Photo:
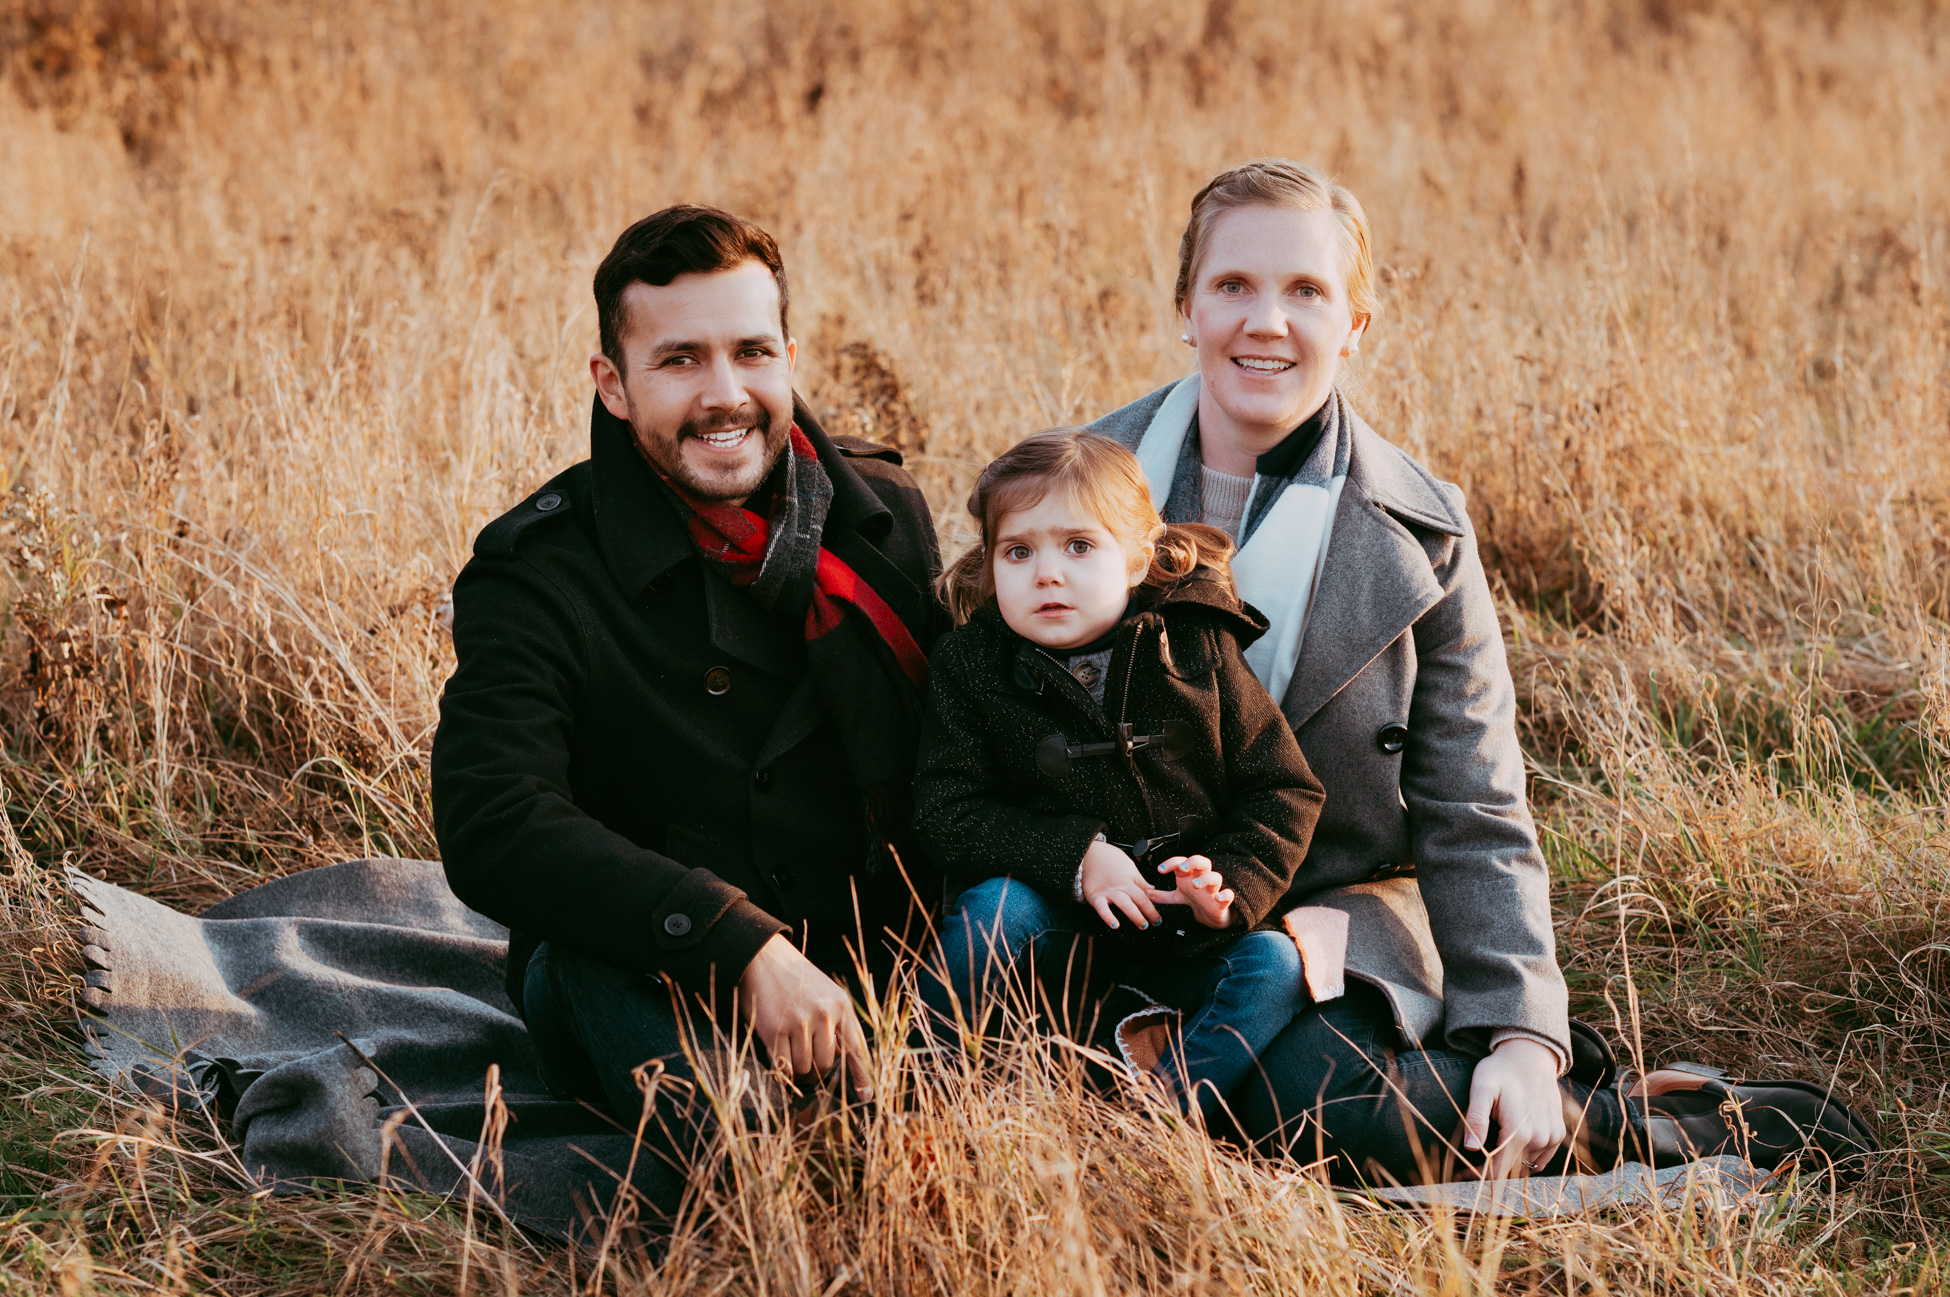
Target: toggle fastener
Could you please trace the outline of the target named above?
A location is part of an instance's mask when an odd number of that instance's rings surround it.
[[[1137,734],[1132,723],[1119,723],[1116,728],[1117,739],[1109,742],[1072,744],[1064,734],[1047,735],[1036,747],[1036,760],[1039,771],[1050,778],[1062,778],[1071,774],[1074,760],[1091,757],[1117,755],[1135,768],[1134,753],[1159,747],[1162,758],[1171,761],[1180,760],[1191,751],[1193,740],[1191,727],[1182,721],[1166,721],[1158,734]]]

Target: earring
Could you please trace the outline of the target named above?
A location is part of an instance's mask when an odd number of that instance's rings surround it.
[[[1188,331],[1184,332],[1181,332],[1181,341],[1187,345],[1194,345],[1189,335]]]

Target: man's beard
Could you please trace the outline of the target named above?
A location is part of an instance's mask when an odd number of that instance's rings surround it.
[[[756,404],[744,409],[684,421],[674,435],[645,431],[637,421],[633,402],[630,407],[633,436],[641,452],[657,469],[686,494],[702,500],[742,500],[756,492],[772,472],[786,447],[792,423],[790,410],[775,416]],[[737,472],[700,473],[682,456],[685,439],[748,425],[762,440],[762,454],[756,465],[741,466]]]

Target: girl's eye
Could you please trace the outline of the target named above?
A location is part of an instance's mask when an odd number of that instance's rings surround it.
[[[1073,538],[1066,546],[1067,551],[1074,556],[1081,556],[1087,554],[1094,547],[1089,540],[1081,538]]]
[[[1030,551],[1026,545],[1013,545],[1006,548],[1003,552],[1005,559],[1012,562],[1024,562],[1030,555]]]

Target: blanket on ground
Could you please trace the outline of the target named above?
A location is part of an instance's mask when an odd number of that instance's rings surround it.
[[[303,1191],[317,1179],[381,1180],[436,1193],[465,1192],[470,1174],[524,1227],[567,1238],[587,1211],[604,1210],[629,1163],[632,1138],[605,1115],[549,1095],[528,1037],[502,987],[507,931],[454,898],[439,863],[371,858],[301,872],[257,886],[192,917],[125,889],[76,874],[74,884],[84,904],[85,1036],[97,1070],[157,1095],[215,1107],[228,1116],[243,1165],[261,1184],[281,1192]],[[508,1120],[498,1161],[483,1154],[487,1069],[496,1064]],[[649,1177],[675,1174],[662,1165],[638,1168],[639,1187]]]
[[[527,1033],[502,990],[507,930],[458,902],[437,862],[368,858],[272,880],[190,917],[133,892],[76,873],[73,882],[84,904],[84,1036],[99,1072],[162,1098],[210,1107],[228,1115],[241,1163],[261,1184],[278,1192],[302,1192],[318,1180],[381,1180],[434,1193],[466,1193],[471,1178],[522,1226],[563,1239],[608,1207],[630,1161],[631,1134],[585,1105],[552,1098],[542,1081]],[[1663,1201],[1702,1186],[1730,1205],[1742,1205],[1765,1178],[1734,1158],[1664,1171],[1630,1163],[1607,1175],[1397,1188],[1375,1195],[1394,1204],[1544,1216]],[[508,1122],[497,1159],[482,1147],[489,1065],[497,1065]],[[671,1200],[676,1170],[652,1161],[638,1164],[635,1183],[652,1199]]]

